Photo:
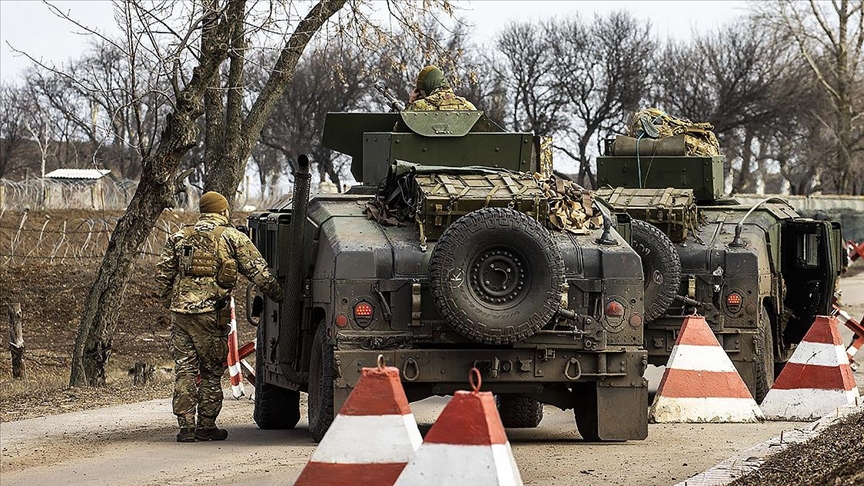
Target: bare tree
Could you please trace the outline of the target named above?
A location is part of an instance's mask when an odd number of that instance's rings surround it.
[[[762,23],[772,29],[795,46],[800,56],[809,66],[811,73],[827,96],[825,109],[810,114],[825,128],[832,139],[834,147],[825,163],[827,170],[821,172],[822,191],[829,192],[864,194],[864,109],[864,11],[864,0],[842,0],[797,2],[788,0],[778,0],[771,3],[759,3],[756,7],[757,14]]]
[[[21,149],[25,146],[27,133],[25,114],[28,110],[24,89],[4,82],[0,87],[0,179],[22,167],[24,159],[21,155]]]
[[[320,180],[328,179],[340,189],[345,174],[340,174],[334,163],[334,154],[320,145],[326,112],[347,111],[358,107],[368,94],[369,82],[367,62],[362,52],[352,44],[337,42],[321,42],[311,48],[298,65],[294,77],[277,103],[261,135],[261,142],[270,148],[279,152],[293,171],[297,156],[301,153],[310,154],[317,167]],[[254,81],[252,89],[257,89]]]
[[[163,111],[168,110],[169,104],[164,94],[171,89],[167,79],[150,57],[142,54],[134,41],[125,49],[116,43],[96,38],[91,48],[79,59],[70,63],[66,71],[75,82],[69,84],[81,100],[79,110],[81,114],[72,111],[66,114],[91,144],[92,159],[101,161],[99,165],[116,171],[120,177],[133,179],[140,176],[142,155],[150,153],[156,138],[164,124]]]
[[[261,194],[262,199],[275,196],[277,191],[279,182],[284,172],[284,167],[290,167],[290,163],[285,158],[281,152],[266,145],[265,138],[265,133],[262,132],[261,143],[257,144],[253,150],[251,157],[252,162],[256,165]],[[247,193],[247,197],[251,196]]]
[[[102,385],[105,381],[105,365],[110,356],[117,313],[135,256],[164,208],[172,205],[178,186],[175,175],[184,154],[196,143],[197,133],[196,119],[203,113],[202,97],[215,78],[228,50],[228,41],[236,23],[242,22],[245,5],[243,0],[231,0],[217,9],[196,9],[185,20],[184,30],[167,29],[175,33],[175,41],[162,53],[163,46],[155,42],[149,47],[167,61],[162,67],[171,80],[172,92],[166,94],[173,106],[166,116],[165,126],[152,150],[143,156],[141,180],[123,217],[119,219],[111,238],[105,256],[85,302],[74,349],[70,382],[71,386]],[[171,2],[145,7],[139,4],[126,4],[122,11],[126,14],[126,27],[130,32],[138,26],[150,27],[149,23],[138,24],[141,19],[168,19],[175,5]],[[201,27],[210,32],[201,50],[193,55],[195,59],[191,73],[182,71],[180,60],[189,55],[195,34]],[[130,50],[142,47],[138,36],[128,35],[133,44],[124,46]],[[144,28],[142,34],[155,36],[154,29]]]
[[[658,57],[654,102],[674,114],[698,121],[711,121],[727,159],[727,170],[734,175],[732,182],[732,192],[751,192],[756,190],[757,179],[767,180],[770,154],[777,153],[771,145],[778,141],[774,134],[788,131],[788,124],[811,98],[802,78],[798,62],[782,42],[757,24],[746,19],[742,23],[719,31],[701,35],[688,44],[674,43],[667,46]],[[792,145],[783,144],[787,151]]]
[[[590,159],[593,154],[591,149],[600,145],[600,133],[620,130],[629,119],[630,114],[637,110],[641,101],[647,97],[656,45],[650,34],[650,24],[637,21],[630,13],[616,12],[605,16],[596,16],[587,26],[578,16],[548,27],[549,48],[554,55],[553,74],[556,79],[556,89],[566,102],[565,109],[572,121],[566,132],[575,137],[577,153],[573,154],[558,143],[559,150],[563,150],[579,163],[578,183],[596,188],[596,178],[591,168]]]
[[[499,54],[492,60],[498,67],[497,74],[503,80],[512,101],[509,114],[507,118],[511,127],[516,130],[532,131],[539,135],[553,135],[565,124],[562,111],[566,102],[559,89],[553,71],[555,64],[555,55],[549,48],[547,37],[549,31],[555,28],[552,24],[542,25],[524,22],[510,24],[499,34],[496,46]]]

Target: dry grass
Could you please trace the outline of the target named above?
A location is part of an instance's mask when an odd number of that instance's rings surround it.
[[[44,394],[56,390],[61,389],[68,385],[69,374],[62,374],[55,371],[48,371],[50,372],[28,373],[27,379],[14,379],[10,377],[4,377],[0,382],[0,404],[13,400],[23,395],[36,394]]]
[[[87,387],[73,388],[68,386],[69,375],[67,369],[39,370],[28,374],[27,379],[12,379],[6,372],[0,380],[0,422],[23,419],[113,405],[119,403],[128,403],[157,398],[167,398],[171,396],[173,377],[170,370],[158,369],[146,385],[134,386],[128,370],[111,365],[104,387],[96,388]]]

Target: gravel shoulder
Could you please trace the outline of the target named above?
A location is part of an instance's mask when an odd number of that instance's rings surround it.
[[[845,485],[864,484],[864,412],[859,412],[844,419],[828,428],[813,439],[799,444],[795,444],[772,456],[756,471],[733,482],[733,486],[771,486],[775,485],[806,486],[815,484],[824,485]]]

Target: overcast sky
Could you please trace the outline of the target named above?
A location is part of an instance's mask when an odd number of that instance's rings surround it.
[[[714,29],[731,22],[748,11],[747,1],[486,1],[455,2],[462,9],[456,14],[475,25],[476,40],[481,43],[492,38],[508,22],[522,20],[539,20],[578,12],[585,17],[620,10],[630,11],[638,18],[649,20],[660,38],[688,39],[696,31]],[[87,46],[87,38],[75,32],[77,28],[66,21],[55,17],[42,2],[31,0],[0,0],[0,38],[2,45],[0,52],[0,79],[13,80],[29,65],[29,60],[13,52],[9,45],[47,63],[58,64],[76,55]],[[63,0],[52,2],[83,24],[107,32],[116,31],[111,2],[106,0],[74,1]]]

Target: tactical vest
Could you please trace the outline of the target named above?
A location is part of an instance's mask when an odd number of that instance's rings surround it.
[[[220,259],[217,254],[219,242],[226,226],[217,226],[211,231],[199,231],[193,225],[184,229],[182,238],[176,246],[179,252],[179,272],[181,277],[213,277],[218,285],[226,289],[232,289],[237,281],[237,268],[235,259]]]

